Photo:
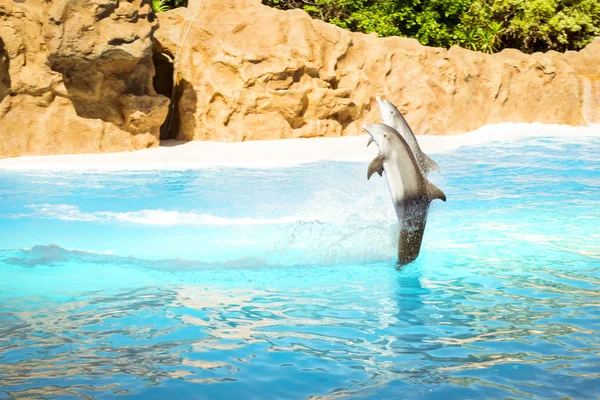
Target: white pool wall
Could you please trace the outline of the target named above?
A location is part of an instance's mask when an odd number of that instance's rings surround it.
[[[253,141],[233,143],[202,141],[183,142],[171,141],[164,142],[160,147],[132,152],[39,156],[28,156],[0,159],[0,169],[23,170],[164,170],[199,169],[217,167],[273,168],[293,166],[309,162],[324,161],[345,161],[368,162],[377,154],[377,147],[373,145],[367,148],[368,135],[334,138],[287,139],[268,141]],[[458,135],[439,136],[435,135],[417,136],[423,150],[430,155],[451,151],[462,146],[475,146],[497,141],[508,141],[531,137],[565,137],[600,136],[600,125],[580,127],[534,123],[505,123],[493,125],[488,125],[474,131]]]

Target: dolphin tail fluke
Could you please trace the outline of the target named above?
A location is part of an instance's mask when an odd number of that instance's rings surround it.
[[[372,175],[376,172],[381,176],[382,176],[383,171],[383,167],[384,159],[383,156],[380,154],[374,158],[369,165],[367,175],[367,179],[369,180]]]
[[[426,182],[428,196],[429,196],[430,200],[440,199],[444,201],[446,201],[446,196],[443,191],[436,186],[434,184],[427,180],[425,180]]]
[[[432,159],[424,153],[423,154],[423,160],[426,167],[428,171],[433,171],[431,170],[438,172],[439,174],[441,170],[438,164]]]

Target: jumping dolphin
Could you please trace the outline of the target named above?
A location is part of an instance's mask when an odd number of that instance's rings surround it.
[[[364,124],[363,127],[379,147],[380,152],[376,158],[370,163],[367,174],[368,179],[376,172],[381,176],[384,170],[397,217],[400,224],[400,232],[398,242],[398,262],[402,265],[407,264],[415,260],[419,254],[430,203],[435,199],[447,200],[443,192],[424,177],[418,165],[416,158],[406,140],[393,128],[385,124]]]
[[[407,142],[415,157],[419,167],[424,176],[426,176],[433,170],[440,173],[440,169],[437,163],[429,157],[422,151],[412,130],[398,109],[390,101],[381,99],[380,97],[376,97],[377,101],[383,121],[383,123],[395,129],[404,139]],[[370,139],[369,144],[372,142]]]

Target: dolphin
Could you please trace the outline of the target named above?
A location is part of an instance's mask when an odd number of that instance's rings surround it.
[[[399,110],[390,101],[381,99],[380,97],[376,97],[377,101],[383,121],[383,123],[395,129],[404,139],[408,144],[416,159],[419,167],[424,176],[426,176],[433,170],[440,173],[440,169],[437,163],[429,157],[422,151],[412,130]],[[370,139],[368,146],[372,141]]]
[[[421,245],[430,203],[435,199],[447,200],[443,192],[423,176],[415,156],[406,140],[393,128],[385,124],[364,124],[363,127],[379,147],[380,152],[368,167],[367,180],[376,172],[381,176],[384,170],[394,206],[395,212],[400,224],[400,232],[398,242],[398,263],[402,265],[410,263],[418,257]]]

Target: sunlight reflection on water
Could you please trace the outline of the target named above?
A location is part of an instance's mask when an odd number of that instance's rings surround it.
[[[600,229],[597,222],[600,215],[600,145],[595,138],[563,140],[538,138],[478,148],[465,148],[437,157],[444,173],[433,179],[448,195],[448,203],[433,205],[420,259],[398,271],[394,262],[394,219],[385,184],[364,180],[364,163],[321,163],[275,171],[213,169],[204,171],[109,174],[0,172],[0,221],[6,234],[0,236],[0,350],[0,397],[110,397],[118,394],[141,398],[325,398],[355,396],[362,398],[589,398],[600,392]],[[142,210],[162,210],[166,213],[146,213],[143,223],[135,219]],[[273,224],[255,223],[267,219],[279,222]]]

